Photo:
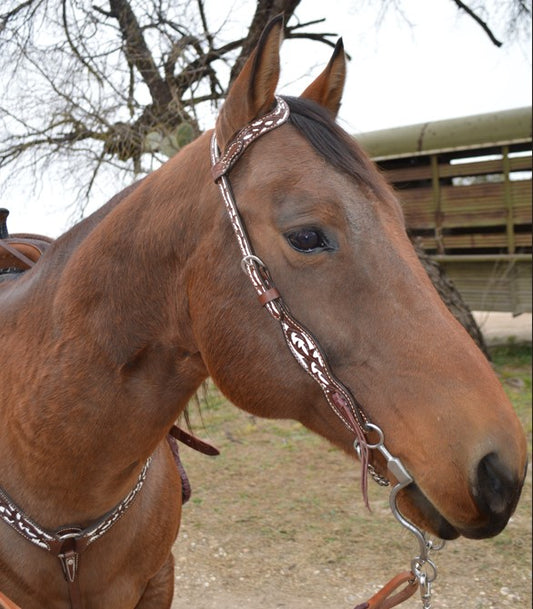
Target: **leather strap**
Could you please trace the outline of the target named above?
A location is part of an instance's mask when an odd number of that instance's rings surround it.
[[[22,270],[28,269],[34,266],[35,262],[23,253],[8,243],[4,240],[0,240],[0,247],[8,253],[12,257],[13,257],[23,264],[25,268]],[[1,255],[0,259],[3,257]]]
[[[181,479],[181,490],[182,506],[188,502],[192,494],[192,490],[190,482],[180,457],[179,448],[179,441],[169,433],[166,438],[174,459],[174,461]]]
[[[264,292],[262,294],[258,295],[258,299],[261,305],[264,306],[273,300],[280,298],[280,294],[276,287],[272,287]]]
[[[83,609],[83,603],[78,575],[81,551],[86,548],[86,544],[82,549],[78,549],[77,539],[74,537],[65,540],[60,553],[58,555],[65,579],[67,583],[71,609]]]
[[[309,331],[292,316],[275,286],[267,266],[255,255],[237,206],[230,184],[228,173],[250,144],[262,135],[284,124],[289,118],[290,112],[287,102],[280,97],[276,97],[277,104],[273,111],[245,126],[227,143],[224,152],[220,153],[214,131],[211,140],[211,156],[212,176],[219,188],[235,235],[242,255],[241,266],[249,278],[260,302],[271,316],[280,323],[287,346],[298,363],[319,385],[329,405],[346,427],[355,435],[358,446],[362,470],[361,483],[362,493],[365,505],[369,506],[367,485],[368,475],[369,451],[366,437],[368,421],[362,407],[349,390],[333,373],[323,352],[317,341]]]
[[[411,571],[406,571],[397,575],[384,585],[381,590],[371,597],[367,602],[358,605],[353,609],[390,609],[402,603],[412,596],[418,588],[418,581]],[[396,592],[396,591],[405,584],[404,588]]]
[[[184,444],[197,451],[209,456],[216,456],[220,454],[218,449],[210,444],[196,437],[180,428],[175,425],[170,428],[169,434]]]
[[[0,609],[21,609],[19,606],[1,592],[0,593]]]

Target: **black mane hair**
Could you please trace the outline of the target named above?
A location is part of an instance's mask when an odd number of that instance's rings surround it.
[[[380,198],[387,198],[391,196],[391,191],[382,175],[353,137],[352,137],[336,123],[328,111],[318,104],[308,99],[298,97],[282,96],[289,106],[290,112],[289,122],[307,139],[317,153],[338,170],[350,176],[367,187]]]

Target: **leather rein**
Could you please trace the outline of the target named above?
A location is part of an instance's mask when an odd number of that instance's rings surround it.
[[[215,129],[211,139],[211,170],[212,176],[220,191],[241,253],[241,267],[250,280],[260,303],[280,325],[286,343],[292,355],[309,376],[319,385],[329,406],[346,427],[355,435],[354,448],[361,462],[361,487],[365,505],[369,508],[367,487],[368,473],[379,484],[385,486],[391,484],[387,478],[377,473],[369,462],[369,450],[377,450],[385,458],[388,470],[394,477],[396,481],[389,498],[390,507],[396,519],[416,537],[420,553],[411,560],[411,570],[397,575],[366,603],[359,605],[354,609],[389,609],[406,600],[419,588],[424,609],[430,609],[431,595],[431,585],[437,575],[436,566],[429,557],[429,551],[443,548],[444,542],[439,547],[426,538],[424,533],[402,515],[397,506],[396,499],[399,492],[414,481],[400,460],[392,455],[385,446],[383,432],[378,426],[370,422],[361,405],[346,386],[333,374],[324,352],[310,331],[294,318],[275,285],[267,266],[254,252],[236,203],[228,176],[229,172],[249,146],[258,138],[288,121],[290,112],[287,102],[282,98],[276,96],[276,106],[271,112],[251,122],[235,134],[221,154],[218,147]],[[368,438],[370,434],[378,440],[372,443]]]

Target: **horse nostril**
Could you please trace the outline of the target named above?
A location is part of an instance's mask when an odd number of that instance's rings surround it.
[[[473,495],[475,501],[482,513],[496,517],[505,515],[508,517],[514,509],[518,500],[520,492],[520,484],[512,474],[496,453],[489,453],[479,461],[477,472],[477,481],[473,488]]]

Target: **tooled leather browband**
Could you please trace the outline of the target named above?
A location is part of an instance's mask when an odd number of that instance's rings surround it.
[[[287,103],[281,97],[276,97],[277,104],[273,110],[267,114],[253,121],[240,130],[230,141],[226,147],[222,156],[218,159],[212,162],[211,172],[215,182],[230,170],[248,146],[262,135],[286,122],[289,117],[289,109]]]
[[[368,421],[361,406],[346,387],[335,377],[318,342],[307,329],[294,318],[282,299],[265,264],[254,254],[241,217],[235,202],[227,174],[251,143],[263,135],[287,122],[290,114],[288,104],[281,97],[276,97],[276,107],[268,114],[255,120],[239,131],[227,145],[220,157],[215,132],[212,137],[211,146],[212,175],[220,190],[243,257],[241,263],[253,286],[260,302],[275,319],[280,323],[285,340],[292,354],[299,364],[319,385],[329,405],[348,429],[356,435],[362,467],[361,485],[364,501],[368,507],[367,483],[369,454],[366,439]]]

